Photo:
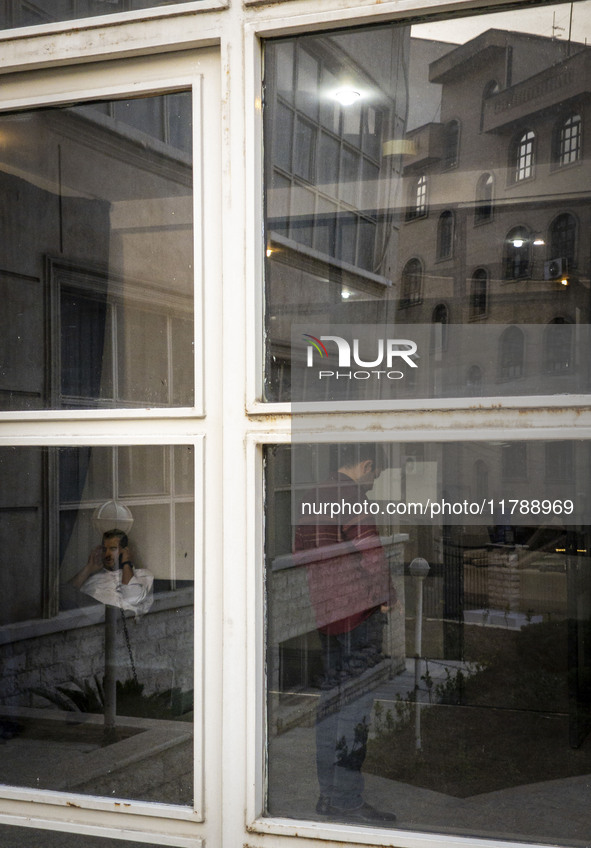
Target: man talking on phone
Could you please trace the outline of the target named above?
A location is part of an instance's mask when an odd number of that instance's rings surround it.
[[[135,569],[130,557],[128,536],[123,531],[116,528],[103,533],[102,544],[91,551],[86,564],[71,581],[72,585],[84,593],[105,604],[137,612],[147,612],[152,603],[153,576],[147,569]]]

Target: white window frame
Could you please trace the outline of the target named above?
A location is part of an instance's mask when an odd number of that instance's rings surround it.
[[[0,823],[177,846],[194,846],[203,844],[206,806],[216,804],[205,793],[204,763],[208,758],[217,769],[217,736],[203,731],[209,721],[214,729],[217,716],[205,707],[204,691],[212,691],[209,703],[215,704],[219,699],[216,668],[221,610],[218,572],[210,570],[206,578],[203,564],[216,555],[221,528],[216,491],[219,477],[213,457],[220,456],[219,433],[218,362],[212,353],[206,375],[205,351],[217,352],[221,335],[220,316],[220,157],[219,128],[221,123],[219,49],[207,47],[197,51],[179,53],[165,52],[150,59],[137,57],[75,68],[35,71],[4,78],[0,112],[104,99],[190,90],[192,94],[193,126],[193,221],[195,406],[188,408],[9,411],[0,413],[0,446],[63,446],[190,445],[194,448],[195,488],[194,500],[195,544],[194,706],[197,719],[194,737],[194,805],[186,806],[3,785],[0,789]],[[211,533],[205,532],[205,490],[208,494],[207,526]],[[214,638],[205,639],[206,628],[213,627]],[[212,598],[206,613],[203,601],[205,594]],[[211,318],[206,322],[202,319],[205,307]],[[208,198],[206,215],[202,199]],[[215,788],[215,776],[208,781]]]
[[[265,793],[265,748],[264,561],[264,519],[259,510],[264,497],[263,457],[266,445],[291,443],[289,403],[262,403],[264,318],[263,266],[264,246],[259,234],[263,232],[262,182],[262,39],[403,18],[413,12],[426,15],[439,4],[387,2],[371,9],[363,2],[338,10],[329,1],[321,14],[309,3],[301,5],[301,15],[286,17],[277,6],[267,11],[267,19],[249,20],[245,27],[246,47],[246,102],[256,103],[256,109],[246,113],[246,208],[255,211],[246,232],[247,329],[247,414],[242,435],[247,445],[247,554],[246,581],[240,585],[247,602],[246,616],[248,645],[246,711],[247,721],[247,827],[249,848],[264,848],[273,834],[272,846],[287,846],[289,837],[306,838],[306,845],[340,847],[343,842],[404,848],[432,848],[452,845],[488,848],[515,848],[534,843],[390,829],[358,827],[326,822],[306,822],[263,816]],[[351,404],[351,413],[335,413],[331,404],[318,404],[317,413],[310,413],[305,431],[298,429],[298,437],[310,442],[360,441],[370,432],[374,441],[459,441],[469,436],[471,441],[578,439],[591,437],[591,395],[573,395],[566,397],[529,397],[461,398],[442,402],[436,399],[407,401],[397,411],[385,409],[383,404]],[[470,3],[458,2],[445,11],[471,9]],[[494,0],[481,12],[492,11],[499,3]]]
[[[509,848],[525,843],[263,818],[265,742],[263,449],[266,444],[289,444],[291,437],[290,404],[261,403],[263,383],[263,269],[262,66],[261,39],[331,28],[384,22],[442,10],[460,13],[482,5],[472,0],[321,0],[243,0],[199,0],[188,4],[0,33],[1,110],[128,93],[132,86],[113,82],[127,67],[138,70],[133,91],[159,91],[171,82],[170,63],[183,59],[192,71],[181,79],[203,77],[201,116],[208,126],[203,136],[203,182],[195,185],[196,204],[208,199],[199,268],[204,282],[196,291],[196,337],[202,325],[203,358],[196,361],[196,386],[203,386],[203,396],[193,409],[56,411],[0,413],[0,445],[194,444],[203,461],[196,468],[196,557],[202,555],[203,598],[196,598],[195,654],[203,707],[202,759],[196,758],[195,772],[204,779],[197,814],[180,808],[134,802],[122,810],[108,799],[5,787],[0,792],[0,823],[173,846],[285,848],[297,841],[312,848],[340,848],[342,843],[429,848],[452,845]],[[371,429],[385,440],[433,441],[591,438],[591,398],[581,395],[556,398],[464,398],[450,405],[440,400],[410,402],[400,411],[357,409],[355,415],[334,414],[328,406],[309,418],[309,439],[326,439],[325,414],[330,414],[334,430],[330,438],[358,439]],[[488,0],[486,9],[519,5],[511,0]],[[89,88],[88,73],[97,75]]]
[[[89,16],[85,18],[60,20],[50,23],[17,27],[4,30],[0,30],[0,41],[13,41],[19,38],[27,38],[38,35],[56,35],[62,33],[83,30],[96,26],[114,26],[122,23],[152,21],[161,23],[173,18],[190,14],[209,12],[228,8],[229,0],[194,0],[184,3],[180,2],[166,6],[147,8],[109,14]]]

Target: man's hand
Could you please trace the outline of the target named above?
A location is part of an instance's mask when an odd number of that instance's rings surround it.
[[[76,588],[80,588],[90,576],[100,571],[103,567],[103,551],[102,546],[99,545],[92,549],[88,558],[87,563],[71,580],[71,584]]]
[[[103,552],[102,546],[99,545],[92,549],[89,555],[86,567],[89,576],[99,571],[103,568],[103,564],[102,560]]]
[[[122,584],[127,585],[134,575],[133,569],[131,563],[131,557],[129,547],[120,548],[121,577]]]

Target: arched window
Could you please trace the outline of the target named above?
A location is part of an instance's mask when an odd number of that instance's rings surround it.
[[[492,220],[493,214],[493,192],[494,182],[493,177],[489,172],[481,175],[477,183],[475,211],[475,223],[481,223]]]
[[[446,304],[438,304],[434,309],[432,315],[431,352],[440,352],[446,349],[447,345],[447,326],[449,322],[449,312]]]
[[[470,286],[469,315],[471,319],[476,319],[486,315],[487,307],[487,289],[488,275],[485,269],[480,268],[473,273]]]
[[[443,160],[443,168],[451,168],[457,166],[459,159],[459,146],[460,126],[458,120],[451,120],[445,126]]]
[[[569,213],[562,213],[555,218],[550,227],[549,251],[550,253],[549,259],[561,259],[566,261],[566,268],[563,268],[563,272],[570,271],[576,268],[577,222],[574,216]]]
[[[568,117],[559,123],[555,131],[554,144],[554,160],[557,165],[561,167],[575,162],[580,160],[582,153],[582,122],[580,114],[572,114]]]
[[[440,260],[450,258],[453,252],[454,219],[452,211],[443,211],[439,218],[437,232],[437,259]]]
[[[482,372],[479,366],[473,365],[468,369],[466,381],[468,396],[482,396]]]
[[[401,290],[400,307],[408,306],[420,303],[422,298],[422,266],[420,260],[413,258],[407,262],[403,270],[401,280]]]
[[[514,145],[512,158],[513,162],[513,171],[514,181],[516,182],[531,178],[534,171],[534,151],[535,135],[530,129],[520,135]]]
[[[485,108],[485,104],[488,99],[500,91],[500,86],[496,80],[490,80],[485,86],[483,92],[481,106],[480,131],[484,130],[483,129]]]
[[[508,233],[505,244],[504,265],[504,275],[505,279],[516,279],[527,276],[530,270],[530,245],[529,232],[523,227],[516,227]]]
[[[510,326],[501,334],[500,343],[499,374],[500,380],[510,380],[519,378],[523,375],[524,361],[524,335],[520,328],[514,326]]]
[[[427,178],[425,174],[417,178],[412,187],[410,201],[406,219],[413,219],[423,217],[427,214]]]
[[[573,325],[562,317],[557,317],[547,326],[544,336],[544,371],[549,374],[564,374],[572,369],[573,361]]]

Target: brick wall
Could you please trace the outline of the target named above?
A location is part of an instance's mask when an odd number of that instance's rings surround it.
[[[104,608],[97,604],[82,609],[66,611],[51,619],[25,622],[0,628],[0,704],[25,707],[48,706],[48,701],[32,691],[39,688],[50,690],[73,679],[81,682],[96,675],[100,680],[104,673]],[[144,684],[144,694],[150,694],[176,687],[184,691],[193,690],[193,611],[191,590],[182,589],[157,596],[149,613],[136,619],[132,614],[126,618],[132,654],[140,683]],[[133,676],[122,621],[117,619],[116,654],[119,680],[124,680]]]

